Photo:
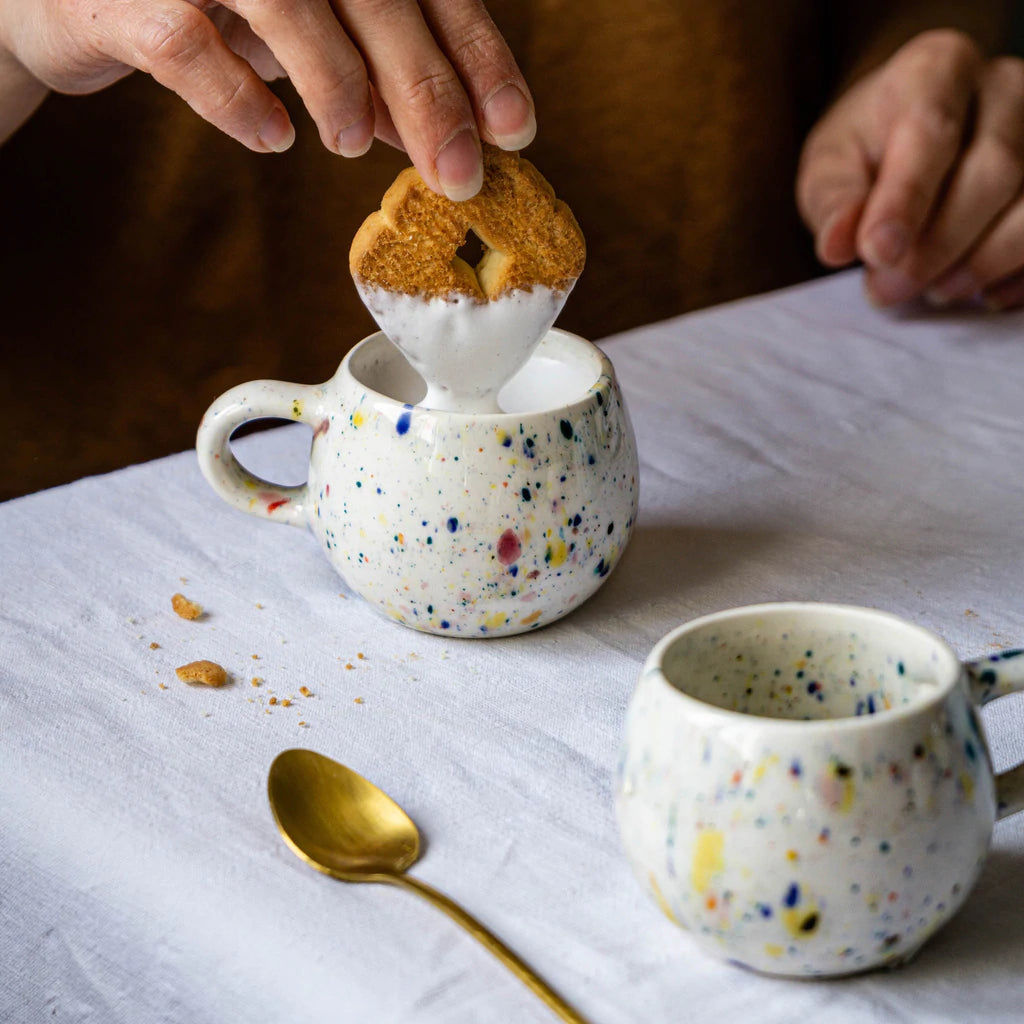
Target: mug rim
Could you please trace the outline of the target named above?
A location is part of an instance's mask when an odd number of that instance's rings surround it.
[[[558,327],[551,327],[541,340],[541,345],[552,333],[584,344],[598,359],[598,371],[585,393],[574,402],[521,412],[477,413],[467,413],[424,406],[414,403],[404,403],[366,384],[353,373],[350,364],[359,351],[378,339],[385,339],[406,363],[405,356],[383,330],[376,331],[360,340],[345,354],[332,381],[343,375],[372,396],[374,400],[399,409],[409,408],[419,416],[428,415],[441,419],[470,417],[476,422],[500,424],[504,421],[521,422],[524,417],[547,415],[555,412],[580,410],[593,404],[597,386],[603,376],[615,383],[616,376],[610,359],[598,345],[582,336]],[[413,373],[418,372],[409,364]]]
[[[735,726],[743,723],[777,731],[790,729],[802,732],[842,729],[866,729],[914,717],[943,702],[962,677],[964,664],[946,641],[931,630],[894,613],[870,607],[836,602],[781,601],[731,607],[702,615],[676,626],[657,642],[646,659],[642,672],[644,677],[652,677],[690,712],[696,712]],[[664,670],[665,654],[679,638],[715,622],[724,622],[746,616],[775,614],[784,612],[823,612],[829,615],[856,616],[881,620],[916,634],[930,643],[947,663],[937,678],[935,687],[924,697],[874,714],[812,719],[782,718],[736,711],[702,700],[672,684]]]

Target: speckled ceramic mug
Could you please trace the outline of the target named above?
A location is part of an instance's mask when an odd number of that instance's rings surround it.
[[[200,467],[217,493],[237,508],[258,516],[312,529],[347,585],[396,621],[427,632],[468,637],[496,637],[537,629],[579,606],[602,585],[627,544],[636,515],[638,466],[634,436],[610,360],[590,341],[552,329],[526,365],[499,393],[500,414],[458,414],[418,406],[426,385],[384,333],[373,334],[353,348],[331,380],[317,387],[267,380],[238,385],[216,400],[205,415],[196,437]],[[303,421],[313,428],[308,481],[299,487],[284,487],[257,478],[237,462],[228,444],[233,430],[248,420],[276,416]]]
[[[689,930],[703,948],[758,971],[782,976],[838,976],[907,960],[960,907],[982,870],[995,820],[1024,808],[1024,767],[995,777],[975,706],[1024,687],[1024,658],[1019,650],[963,665],[943,641],[922,628],[877,610],[833,605],[773,604],[731,610],[701,618],[674,630],[652,650],[631,700],[616,787],[616,806],[626,852],[640,881],[671,920]]]

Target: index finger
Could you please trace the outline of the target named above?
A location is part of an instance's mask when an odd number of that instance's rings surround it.
[[[353,3],[345,5],[333,0],[336,10],[364,56],[373,83],[382,98],[409,155],[428,186],[456,201],[471,198],[482,185],[483,169],[477,121],[468,95],[453,65],[438,44],[418,3],[408,0],[380,0],[374,3]],[[462,0],[452,0],[456,7]]]
[[[924,229],[963,143],[980,65],[981,55],[968,41],[955,33],[930,33],[909,44],[882,73],[890,78],[881,101],[892,106],[880,114],[889,122],[874,186],[869,196],[858,233],[858,250],[869,267],[891,267],[898,264]]]

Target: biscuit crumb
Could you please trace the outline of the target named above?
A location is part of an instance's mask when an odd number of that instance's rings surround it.
[[[156,650],[160,648],[160,644],[154,641],[150,643],[149,648],[152,650]]]
[[[365,700],[361,697],[357,697],[355,698],[354,699],[354,703],[359,704],[363,704]]]
[[[259,655],[257,654],[252,654],[251,657],[252,660],[259,660]]]
[[[286,707],[291,706],[291,700],[286,698],[281,700],[281,706]]]
[[[309,697],[313,696],[312,692],[307,686],[303,685],[299,689],[300,694],[305,697]]]
[[[194,620],[199,618],[203,613],[203,607],[197,603],[190,600],[180,593],[175,593],[172,597],[171,601],[173,610],[178,616],[187,620]]]
[[[199,660],[175,669],[178,678],[187,683],[195,685],[203,685],[213,687],[222,687],[227,681],[227,674],[223,667],[218,664],[208,660]]]
[[[262,610],[264,606],[260,603],[256,603],[255,605],[256,609],[261,610]]]
[[[358,652],[357,655],[357,659],[360,660],[365,660],[365,656],[363,652]]]
[[[271,696],[267,702],[271,705],[275,705],[279,702],[275,696]]]
[[[251,680],[251,685],[254,687],[259,687],[262,682],[262,678],[253,676]]]
[[[299,721],[298,725],[301,727],[308,728],[308,724],[307,722],[303,720],[304,721]]]
[[[158,684],[158,688],[162,690],[166,690],[167,686],[161,682],[159,683]]]
[[[354,669],[354,665],[350,662],[349,662],[345,664],[345,669],[348,670],[352,670]]]

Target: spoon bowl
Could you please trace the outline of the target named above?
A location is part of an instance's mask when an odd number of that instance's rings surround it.
[[[293,748],[276,756],[268,775],[268,798],[277,825],[288,846],[305,862],[329,876],[348,882],[379,882],[392,884],[418,893],[462,926],[524,982],[559,1018],[572,1024],[586,1024],[584,1018],[533,972],[531,968],[466,911],[442,893],[405,873],[419,857],[420,837],[415,824],[394,800],[372,783],[348,767],[313,751]]]
[[[273,762],[268,779],[269,800],[280,832],[294,852],[314,868],[343,881],[369,881],[382,874],[402,874],[419,858],[420,838],[414,822],[386,793],[348,767],[309,750],[295,749],[283,753]]]

